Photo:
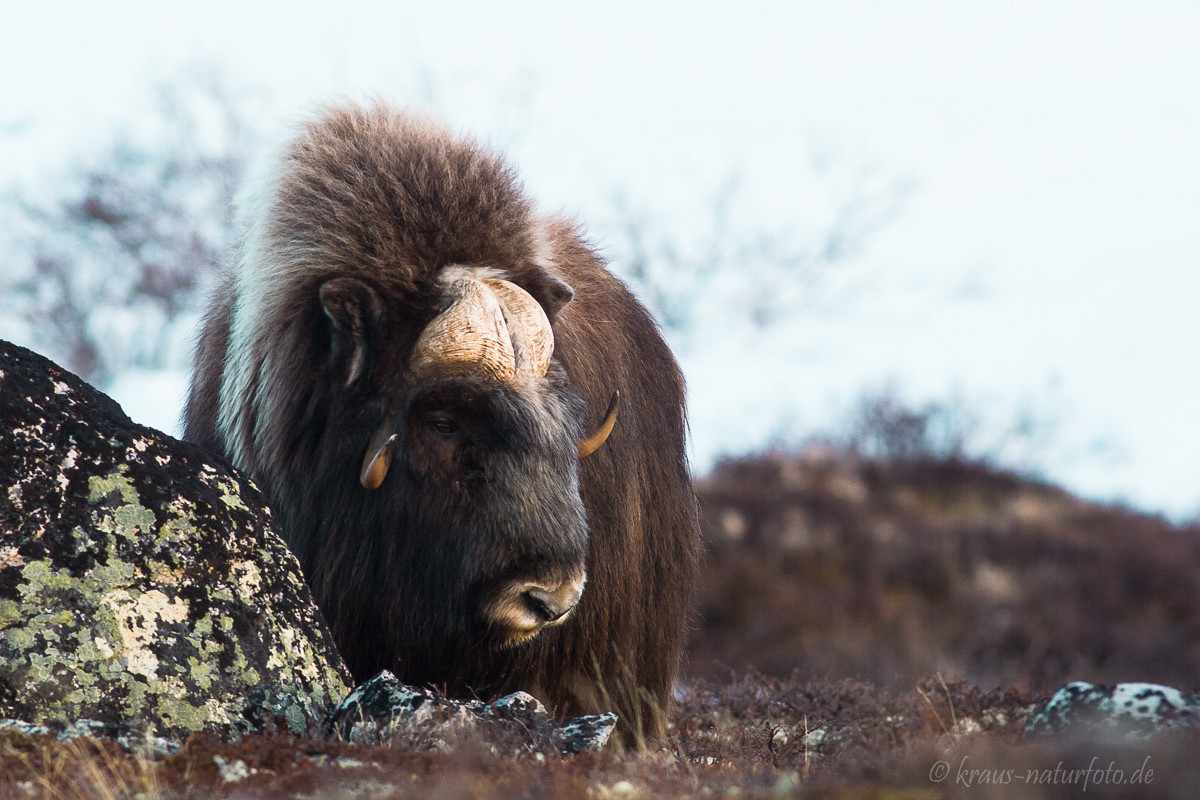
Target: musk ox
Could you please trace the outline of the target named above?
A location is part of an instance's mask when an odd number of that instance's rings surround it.
[[[680,371],[649,314],[567,220],[537,213],[502,157],[419,116],[377,106],[332,108],[300,128],[246,204],[238,246],[203,321],[185,416],[185,438],[222,454],[261,486],[356,679],[388,669],[408,683],[437,686],[457,696],[491,696],[517,689],[529,690],[562,715],[617,710],[628,735],[660,734],[693,596],[699,549],[697,514],[685,457],[684,387]]]

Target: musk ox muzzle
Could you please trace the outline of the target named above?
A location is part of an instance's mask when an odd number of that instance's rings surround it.
[[[529,640],[544,628],[562,624],[566,620],[581,598],[586,580],[586,573],[582,570],[561,580],[523,581],[513,581],[502,587],[485,609],[485,614],[492,629],[504,632],[505,644],[514,645]]]

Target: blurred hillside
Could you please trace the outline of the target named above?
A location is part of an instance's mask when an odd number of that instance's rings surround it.
[[[1185,687],[1196,686],[1200,665],[1200,525],[1174,526],[1160,518],[1078,500],[1058,488],[957,458],[919,458],[891,461],[858,458],[832,448],[811,448],[798,454],[777,453],[726,461],[698,484],[708,553],[688,668],[693,675],[713,678],[748,668],[770,675],[813,680],[854,677],[882,684],[911,683],[932,674],[981,685],[1051,689],[1070,679],[1109,682],[1144,680]]]

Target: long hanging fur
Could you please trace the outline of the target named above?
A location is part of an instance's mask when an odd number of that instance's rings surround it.
[[[654,736],[663,730],[693,597],[700,548],[696,508],[685,457],[684,387],[681,373],[651,317],[567,220],[536,213],[511,168],[497,155],[418,116],[378,106],[332,108],[301,129],[248,206],[240,244],[204,319],[185,416],[185,438],[224,455],[262,487],[358,680],[387,667],[404,679],[436,683],[461,692],[532,691],[564,714],[617,710],[628,734]],[[398,540],[420,541],[427,531],[397,530],[397,520],[354,480],[366,444],[395,399],[416,336],[441,309],[441,277],[448,266],[503,275],[535,297],[552,319],[555,343],[546,396],[558,397],[572,436],[597,426],[614,391],[621,392],[620,418],[610,438],[595,454],[564,467],[563,485],[528,489],[531,494],[577,491],[586,512],[588,581],[581,602],[569,619],[520,647],[485,651],[413,652],[427,646],[389,625],[387,598],[413,591],[440,592],[436,576],[416,574]],[[320,299],[323,286],[336,278],[371,287],[373,301],[357,305],[340,328]],[[366,340],[352,329],[361,322],[387,334]]]

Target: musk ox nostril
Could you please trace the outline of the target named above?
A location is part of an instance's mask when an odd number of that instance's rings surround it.
[[[511,582],[500,589],[485,609],[484,616],[494,628],[504,634],[510,642],[522,641],[532,637],[542,629],[563,623],[578,603],[582,594],[586,578],[582,573],[559,582],[518,580]]]
[[[566,604],[551,594],[539,588],[526,590],[520,597],[526,606],[535,616],[539,617],[546,623],[555,622],[567,614],[576,605],[573,600]]]

